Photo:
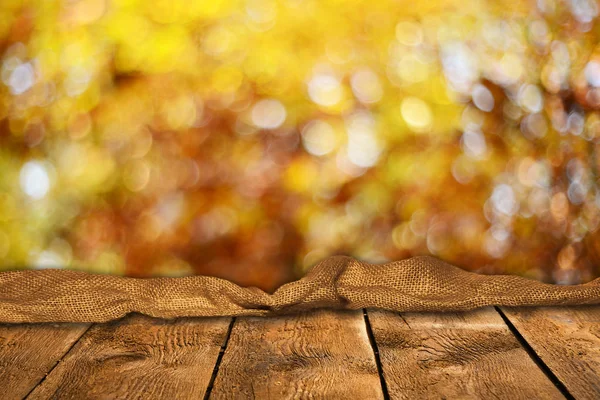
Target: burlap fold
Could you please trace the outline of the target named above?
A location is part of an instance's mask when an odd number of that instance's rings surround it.
[[[378,308],[396,311],[452,311],[465,310],[491,305],[515,306],[600,304],[600,278],[586,284],[567,286],[552,285],[521,277],[505,275],[488,276],[468,272],[432,257],[425,256],[379,265],[361,262],[349,257],[337,256],[326,259],[318,264],[302,279],[283,285],[271,295],[254,287],[244,288],[223,279],[203,276],[139,279],[64,270],[36,270],[0,272],[0,322],[18,323],[29,322],[103,322],[121,317],[133,311],[156,317],[169,318],[188,316],[261,316],[324,307],[352,309]]]

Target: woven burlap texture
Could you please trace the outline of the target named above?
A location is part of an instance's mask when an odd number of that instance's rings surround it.
[[[265,316],[325,307],[351,309],[378,308],[401,312],[428,311],[452,311],[467,310],[490,305],[513,306],[568,305],[600,304],[600,278],[582,285],[553,285],[517,276],[503,275],[482,275],[465,271],[433,257],[423,256],[381,265],[371,264],[343,256],[335,256],[324,260],[312,268],[306,276],[298,280],[281,286],[272,295],[254,287],[244,288],[226,280],[204,276],[140,279],[65,270],[33,270],[0,272],[0,322],[14,323],[31,322],[102,322],[119,318],[131,312],[139,312],[153,317],[170,318],[190,316]]]

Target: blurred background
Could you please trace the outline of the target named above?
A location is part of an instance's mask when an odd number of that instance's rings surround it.
[[[586,282],[600,274],[598,150],[600,141],[600,30],[596,0],[485,1],[325,0],[63,0],[1,0],[0,13],[0,270],[55,267],[142,277],[206,274],[269,290],[305,274],[312,265],[330,255],[343,254],[378,263],[429,253],[473,272],[515,274],[562,284]]]

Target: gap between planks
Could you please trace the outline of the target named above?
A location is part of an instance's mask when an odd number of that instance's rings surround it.
[[[377,367],[378,373],[380,380],[383,396],[385,400],[389,400],[390,398],[387,386],[384,375],[378,348],[377,343],[374,336],[366,308],[363,308],[363,314],[368,337],[369,337],[369,341],[373,351],[375,360]]]
[[[552,371],[539,355],[535,351],[506,315],[498,306],[494,306],[495,309],[501,317],[511,332],[513,334],[530,357],[540,369],[562,394],[569,400],[574,400],[575,398],[569,391],[565,385]]]
[[[227,348],[233,327],[237,317],[232,317],[228,329],[223,345],[222,345],[214,367],[212,375],[207,388],[204,396],[204,400],[208,400],[212,391],[214,384],[216,378],[225,352]]]

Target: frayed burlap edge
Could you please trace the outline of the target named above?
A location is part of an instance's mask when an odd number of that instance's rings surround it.
[[[467,310],[490,305],[514,306],[569,305],[600,304],[600,278],[586,284],[567,286],[547,284],[521,277],[505,275],[486,276],[465,271],[432,257],[425,256],[379,265],[361,262],[349,257],[335,256],[324,260],[315,266],[301,279],[281,286],[272,295],[253,287],[244,288],[223,279],[203,276],[140,279],[65,270],[33,270],[0,272],[0,322],[11,323],[34,322],[102,322],[119,318],[131,312],[139,312],[153,317],[170,318],[189,316],[261,316],[301,311],[306,309],[327,307],[348,309],[377,308],[402,312],[415,311],[452,311]]]

